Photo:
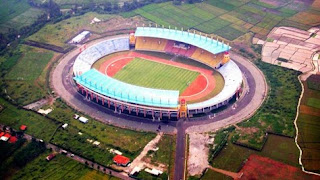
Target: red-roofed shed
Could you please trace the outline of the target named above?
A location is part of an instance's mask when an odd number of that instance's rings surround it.
[[[8,139],[12,136],[8,133],[4,134],[4,135],[0,137],[0,140],[4,141],[8,141]]]
[[[130,160],[130,159],[124,156],[120,155],[116,155],[113,159],[114,163],[118,164],[116,165],[127,166],[129,164]]]
[[[18,140],[16,136],[12,136],[10,137],[8,142],[11,143],[16,143],[17,139]]]
[[[20,128],[20,130],[25,131],[27,128],[27,126],[25,125],[21,125]]]

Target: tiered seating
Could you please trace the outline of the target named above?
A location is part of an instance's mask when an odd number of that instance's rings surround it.
[[[165,48],[165,52],[170,53],[172,53],[173,45],[174,45],[174,41],[168,40],[168,41]]]
[[[214,68],[217,67],[222,60],[223,58],[223,53],[216,54],[211,54],[210,52],[203,50],[199,48],[198,47],[192,55],[191,58],[192,58],[199,61],[204,63]]]
[[[139,37],[136,38],[136,43],[135,48],[138,50],[143,50],[160,51],[164,51],[165,48],[167,43],[167,40],[159,38],[140,37]]]
[[[218,70],[224,78],[225,84],[221,92],[216,96],[203,102],[191,104],[188,104],[188,110],[192,110],[205,108],[217,105],[226,101],[232,97],[241,86],[242,82],[242,73],[236,63],[232,61],[229,61],[229,62],[220,68]]]
[[[190,47],[185,54],[186,57],[191,57],[196,50],[197,48],[194,46],[190,45]]]
[[[202,49],[198,48],[197,47],[195,51],[191,56],[191,58],[198,60],[203,51]]]
[[[115,52],[129,50],[129,39],[127,38],[120,38],[118,39],[113,39],[101,42],[95,45],[90,47],[82,52],[77,58],[74,63],[73,70],[75,75],[79,75],[91,69],[91,67],[96,61],[102,57]]]

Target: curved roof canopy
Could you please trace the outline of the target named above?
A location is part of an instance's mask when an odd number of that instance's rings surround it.
[[[189,44],[205,50],[211,53],[216,54],[227,51],[231,49],[231,47],[223,43],[210,38],[211,37],[200,36],[200,35],[189,32],[182,31],[178,30],[162,28],[148,27],[137,27],[135,34],[136,37],[147,37],[160,38],[172,40],[181,42]]]
[[[179,91],[169,90],[164,90],[148,88],[137,86],[120,81],[112,78],[103,74],[95,69],[92,69],[84,73],[79,76],[74,77],[74,80],[78,83],[87,88],[103,95],[123,101],[136,104],[140,104],[150,106],[169,108],[177,108],[178,106]]]

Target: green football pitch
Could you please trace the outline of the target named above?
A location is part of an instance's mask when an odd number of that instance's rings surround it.
[[[193,82],[199,74],[198,72],[188,70],[176,67],[155,62],[139,58],[136,58],[130,62],[112,77],[114,78],[127,83],[139,86],[151,88],[170,90],[179,90],[180,94],[187,88],[189,83]]]

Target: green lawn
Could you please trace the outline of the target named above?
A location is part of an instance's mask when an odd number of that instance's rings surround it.
[[[50,180],[79,179],[105,179],[114,180],[118,179],[89,168],[84,165],[79,163],[71,158],[66,158],[65,156],[58,154],[54,159],[49,162],[47,162],[45,158],[51,151],[47,151],[41,155],[31,162],[29,163],[23,168],[16,173],[11,179],[17,179],[21,180],[28,179],[46,179]]]
[[[139,58],[135,58],[114,76],[114,78],[127,83],[145,87],[152,88],[171,90],[179,90],[181,94],[188,86],[188,82],[192,82],[200,73],[196,72],[176,67],[155,62],[146,60]]]

